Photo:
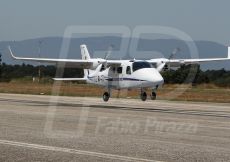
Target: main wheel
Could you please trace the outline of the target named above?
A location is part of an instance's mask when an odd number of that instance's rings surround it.
[[[110,97],[110,94],[107,92],[106,91],[103,95],[103,99],[106,103],[109,99]]]
[[[151,100],[156,100],[157,95],[155,94],[157,93],[153,92],[151,94]]]
[[[146,92],[142,92],[141,95],[141,99],[142,101],[146,101],[147,97],[147,93]]]

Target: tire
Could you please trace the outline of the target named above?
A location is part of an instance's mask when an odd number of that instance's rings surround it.
[[[151,100],[156,100],[157,95],[155,94],[157,93],[153,92],[151,94]]]
[[[105,102],[109,102],[108,101],[110,97],[110,94],[107,92],[106,91],[103,95],[103,99]]]
[[[146,92],[142,92],[141,95],[141,99],[142,101],[146,101],[147,97],[147,93]]]

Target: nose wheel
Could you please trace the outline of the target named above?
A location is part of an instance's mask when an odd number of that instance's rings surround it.
[[[106,103],[109,99],[110,97],[110,94],[107,92],[106,91],[103,95],[103,99]]]

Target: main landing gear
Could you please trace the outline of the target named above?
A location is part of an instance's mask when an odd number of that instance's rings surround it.
[[[147,93],[145,92],[141,92],[141,95],[140,96],[142,101],[146,101],[147,97]]]
[[[151,95],[150,96],[151,100],[156,100],[157,95],[156,92],[152,91]]]
[[[141,90],[141,92],[140,97],[142,101],[146,101],[147,99],[147,93],[145,91]],[[151,95],[150,96],[151,100],[156,100],[157,95],[155,91],[152,91]]]
[[[103,99],[105,102],[109,102],[108,101],[110,97],[110,93],[109,92],[105,92],[103,95]]]
[[[140,97],[142,101],[146,101],[148,97],[148,96],[145,90],[141,89]],[[108,102],[110,98],[110,90],[109,90],[105,92],[104,91],[103,97],[103,101]],[[150,99],[152,100],[156,100],[157,95],[155,91],[153,89],[150,95]]]

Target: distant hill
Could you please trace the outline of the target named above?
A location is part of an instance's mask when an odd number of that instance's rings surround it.
[[[185,42],[180,40],[172,39],[157,39],[153,40],[149,39],[140,39],[138,43],[138,51],[153,51],[152,54],[147,57],[143,55],[134,53],[118,53],[119,49],[120,49],[121,39],[120,37],[92,37],[88,38],[75,38],[71,39],[70,44],[68,49],[67,58],[76,58],[80,59],[81,57],[79,48],[80,44],[87,44],[87,45],[92,56],[97,57],[104,57],[108,47],[112,45],[114,47],[114,51],[109,58],[118,59],[128,59],[134,57],[138,59],[147,59],[154,58],[157,56],[165,57],[168,58],[170,54],[175,48],[179,47],[182,50],[176,56],[176,58],[191,58],[188,48]],[[41,46],[41,57],[55,58],[59,58],[63,54],[60,54],[63,38],[59,37],[49,37],[45,38],[30,39],[21,41],[6,41],[0,42],[0,49],[6,49],[8,45],[11,45],[12,49],[17,56],[34,57],[38,57],[38,53],[39,41],[43,42]],[[200,58],[225,57],[227,57],[227,47],[218,43],[209,41],[195,41],[196,46],[197,46]],[[230,62],[226,62],[212,63],[206,63],[201,66],[204,69],[219,69],[224,68],[230,70]],[[6,50],[4,50],[3,55],[3,62],[10,64],[21,64],[21,61],[16,61],[11,58]],[[95,51],[104,51],[100,53],[95,53]],[[25,62],[36,65],[38,63]]]

